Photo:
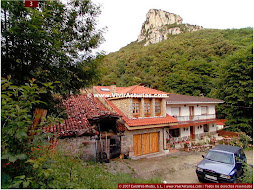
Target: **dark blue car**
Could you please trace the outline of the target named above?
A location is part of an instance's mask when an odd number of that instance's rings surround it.
[[[214,148],[209,150],[209,151],[206,156],[201,155],[204,159],[197,165],[196,172],[198,178],[200,182],[204,182],[206,181],[220,183],[236,183],[237,178],[243,173],[243,163],[246,163],[246,157],[242,149],[242,148],[236,146],[224,145],[219,145]]]

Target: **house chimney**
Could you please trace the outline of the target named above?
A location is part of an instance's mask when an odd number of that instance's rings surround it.
[[[202,92],[200,95],[201,98],[204,98],[204,94]]]
[[[111,93],[115,94],[116,92],[116,85],[111,85],[110,88]]]

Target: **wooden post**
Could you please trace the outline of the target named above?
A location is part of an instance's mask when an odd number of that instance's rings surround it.
[[[101,140],[101,132],[100,134],[100,148],[101,156],[101,160],[103,160],[103,146]]]
[[[106,138],[105,147],[106,151],[105,149],[107,156],[108,160],[109,158],[109,145],[107,137],[107,131],[106,134]]]
[[[36,108],[33,113],[33,125],[29,127],[28,134],[28,135],[33,136],[35,135],[35,131],[38,126],[45,118],[47,114],[47,110],[38,108]]]

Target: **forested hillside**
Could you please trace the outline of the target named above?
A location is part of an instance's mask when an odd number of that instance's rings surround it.
[[[253,28],[244,28],[242,29],[230,29],[226,30],[208,29],[190,33],[185,33],[175,36],[171,36],[168,40],[155,44],[144,47],[144,42],[134,42],[121,49],[117,52],[106,55],[101,66],[102,74],[102,79],[99,84],[102,85],[110,85],[115,83],[119,86],[126,86],[141,83],[153,88],[165,91],[198,96],[202,94],[208,97],[223,99],[226,103],[218,108],[218,116],[227,118],[232,130],[242,130],[250,134],[252,133],[252,122],[253,72]]]

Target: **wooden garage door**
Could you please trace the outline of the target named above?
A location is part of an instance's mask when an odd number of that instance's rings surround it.
[[[147,133],[145,134],[140,135],[142,136],[142,155],[147,154],[151,153],[150,152],[150,137],[149,139],[150,135],[151,134]]]
[[[137,156],[138,156],[142,154],[141,149],[141,134],[137,134],[139,135],[133,135],[133,141],[134,155]]]
[[[143,155],[151,153],[158,152],[159,150],[159,134],[158,132],[154,132],[152,133],[148,133],[133,135],[133,141],[134,155],[137,156]]]
[[[150,149],[151,147],[150,151],[151,153],[156,152],[160,151],[159,150],[159,133],[157,132],[153,132],[155,133],[150,133]]]

